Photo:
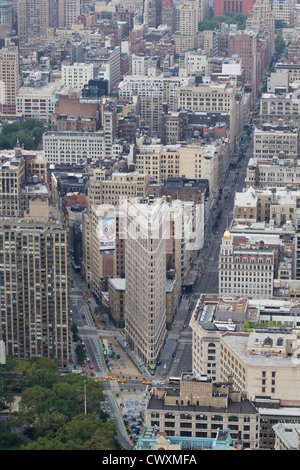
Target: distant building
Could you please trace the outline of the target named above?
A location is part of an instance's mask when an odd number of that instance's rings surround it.
[[[83,161],[91,160],[95,162],[101,160],[104,156],[104,137],[102,132],[64,132],[50,131],[43,134],[43,146],[46,158],[49,164],[68,164],[73,165]]]
[[[184,0],[180,5],[178,9],[179,27],[174,36],[176,49],[176,53],[180,54],[195,48],[196,41],[196,37],[198,33],[198,25],[200,18],[199,4],[198,0]]]
[[[216,143],[204,145],[200,142],[189,145],[163,145],[159,144],[153,145],[142,145],[137,148],[136,159],[136,170],[150,175],[155,181],[166,182],[168,178],[179,178],[177,177],[199,180],[207,179],[209,184],[210,198],[210,204],[213,205],[216,199],[226,171],[226,163],[220,157],[223,147]]]
[[[216,437],[212,438],[202,437],[194,438],[196,437],[177,436],[169,435],[168,432],[160,432],[157,426],[145,426],[139,438],[136,446],[136,450],[172,451],[176,451],[181,450],[182,452],[186,450],[230,450],[234,448],[234,445],[230,434],[230,430],[218,430]]]
[[[19,88],[19,59],[18,48],[8,39],[5,40],[5,46],[0,51],[0,115],[16,115],[17,109],[17,95]]]
[[[228,376],[232,377],[234,387],[238,390],[247,390],[248,397],[252,401],[260,399],[280,399],[283,406],[290,406],[299,407],[299,398],[298,387],[293,385],[298,382],[298,377],[300,373],[298,353],[298,344],[297,335],[292,333],[290,330],[286,331],[269,330],[267,326],[265,328],[257,329],[250,333],[244,332],[237,333],[233,332],[227,332],[220,337],[220,380],[225,380]]]
[[[0,364],[6,364],[6,351],[5,344],[3,340],[0,340]]]
[[[249,15],[255,2],[255,0],[230,0],[226,1],[222,0],[214,0],[214,16],[225,15],[223,14],[227,12],[236,13],[240,13],[247,16]]]
[[[234,243],[232,234],[226,229],[223,235],[219,258],[219,293],[222,295],[248,295],[254,298],[258,298],[262,296],[269,298],[273,296],[273,286],[275,266],[275,249],[270,247],[268,248],[264,246],[246,244],[238,241]]]
[[[109,305],[110,309],[110,317],[114,323],[118,328],[125,328],[125,278],[112,278],[108,280]]]
[[[168,205],[157,199],[150,203],[143,203],[142,200],[129,199],[126,205],[125,249],[126,279],[125,308],[125,331],[127,344],[149,369],[154,371],[166,337],[166,238]]]
[[[51,117],[54,112],[55,104],[57,100],[57,93],[62,84],[61,81],[58,81],[45,84],[37,84],[34,86],[24,86],[20,87],[17,96],[17,113],[27,119],[34,118],[43,121],[48,124]]]
[[[300,450],[300,424],[298,423],[294,424],[290,423],[276,423],[273,427],[275,434],[275,450],[281,450],[279,451],[290,450]]]
[[[7,354],[26,361],[31,358],[46,357],[57,360],[59,367],[68,368],[70,355],[69,335],[68,284],[68,263],[67,230],[61,223],[59,214],[54,207],[48,205],[48,201],[37,197],[29,202],[29,208],[22,218],[14,217],[0,217],[0,281],[1,313],[3,321],[0,325],[0,337],[6,345]]]
[[[171,383],[167,385],[153,387],[145,414],[145,426],[156,426],[158,430],[168,436],[173,436],[174,440],[176,436],[183,438],[202,438],[213,439],[217,437],[219,430],[230,430],[230,435],[233,441],[241,441],[243,448],[259,449],[259,435],[258,430],[259,414],[257,409],[246,397],[246,392],[236,391],[231,381],[215,382],[206,376],[195,376],[190,373],[182,373],[179,384],[175,385]]]
[[[288,25],[293,24],[293,4],[288,0],[274,0],[272,4],[272,9],[274,16],[275,20],[280,20],[284,22]]]
[[[299,130],[296,128],[282,128],[274,126],[268,126],[266,125],[261,129],[254,128],[254,145],[253,154],[254,158],[279,156],[283,151],[286,159],[293,159],[297,158],[299,150]]]
[[[292,92],[278,94],[272,93],[262,93],[260,101],[260,109],[259,116],[261,124],[285,125],[289,126],[292,124],[296,127],[300,128],[300,108],[299,89]]]
[[[17,146],[13,151],[0,152],[0,213],[2,217],[23,217],[28,208],[29,200],[44,192],[46,197],[50,196],[46,185],[47,181],[46,167],[47,163],[42,153],[37,153],[28,151],[24,151]],[[24,186],[26,182],[28,186]]]
[[[79,89],[81,90],[90,80],[94,78],[94,69],[93,64],[77,63],[71,64],[73,65],[62,64],[62,85],[73,90]]]
[[[29,40],[33,42],[39,39],[45,39],[50,26],[53,26],[53,17],[55,8],[56,8],[54,0],[19,0],[17,4],[18,35],[21,42],[25,42]]]
[[[81,11],[81,4],[80,0],[58,0],[58,27],[71,27],[75,24],[77,24]]]

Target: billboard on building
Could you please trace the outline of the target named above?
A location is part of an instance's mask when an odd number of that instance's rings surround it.
[[[115,218],[113,217],[102,217],[99,221],[99,229],[100,249],[100,253],[110,252],[108,253],[110,253],[114,251],[115,247],[115,241],[116,231]]]

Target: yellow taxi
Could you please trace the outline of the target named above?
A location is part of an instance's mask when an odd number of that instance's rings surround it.
[[[114,380],[115,378],[111,376],[107,376],[106,379],[109,380]]]
[[[95,379],[95,382],[103,382],[103,380],[101,379]]]
[[[125,383],[126,381],[126,379],[124,378],[122,379],[118,379],[118,382],[121,383]]]
[[[142,383],[144,384],[151,385],[152,383],[152,381],[143,381]]]

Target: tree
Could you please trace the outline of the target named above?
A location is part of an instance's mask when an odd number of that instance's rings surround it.
[[[57,362],[44,357],[41,358],[33,358],[27,361],[19,361],[17,367],[17,371],[21,372],[25,376],[28,381],[29,386],[40,385],[41,387],[52,388],[53,384],[59,381],[60,371]]]
[[[281,54],[284,50],[286,46],[286,44],[281,31],[278,31],[276,35],[275,42],[276,53],[279,54]]]
[[[52,438],[48,436],[39,437],[35,442],[26,446],[26,450],[113,450],[120,449],[121,447],[115,438],[116,430],[114,423],[110,422],[106,423],[101,422],[94,415],[78,415],[71,421],[65,424],[63,428],[60,430],[59,434]]]
[[[76,324],[72,324],[71,329],[73,341],[76,342],[79,340],[78,329],[78,328]]]
[[[219,29],[221,23],[233,24],[237,24],[238,29],[246,29],[246,22],[247,16],[240,13],[236,13],[225,11],[224,15],[220,15],[210,18],[206,19],[198,24],[198,29],[199,31]]]
[[[17,361],[10,365],[10,374],[16,373],[16,377],[26,377],[26,389],[22,392],[19,404],[19,411],[15,417],[7,420],[5,425],[6,435],[0,431],[0,441],[4,445],[8,445],[15,440],[12,430],[23,427],[24,431],[34,442],[25,447],[31,450],[67,450],[120,449],[120,444],[115,440],[116,430],[114,423],[107,421],[107,415],[101,410],[101,403],[104,399],[103,387],[99,383],[95,383],[92,379],[75,374],[57,375],[57,365],[55,361],[50,361],[44,357],[28,361]],[[48,372],[50,379],[46,378]]]
[[[67,417],[55,411],[51,413],[44,413],[40,415],[38,420],[35,421],[32,428],[34,437],[35,436],[38,438],[42,437],[46,437],[48,439],[53,439],[56,437],[60,437],[60,433],[68,421]]]
[[[77,346],[75,350],[78,362],[81,363],[83,363],[85,359],[85,352],[82,345],[77,345]]]
[[[284,20],[275,19],[275,27],[276,31],[278,29],[286,28],[290,26],[285,22],[284,21]]]
[[[18,123],[4,124],[2,128],[0,139],[0,149],[12,149],[16,146],[17,140],[22,147],[23,145],[25,149],[30,150],[36,149],[39,145],[41,141],[43,134],[47,129],[43,122],[36,119],[29,119],[22,123]]]
[[[19,405],[19,410],[18,419],[19,425],[32,426],[38,420],[40,415],[53,412],[52,400],[53,396],[53,391],[42,387],[38,385],[34,385],[36,386],[30,387],[23,391]]]

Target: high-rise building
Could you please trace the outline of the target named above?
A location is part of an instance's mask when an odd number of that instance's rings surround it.
[[[271,3],[267,0],[256,0],[256,1],[246,22],[246,28],[251,31],[256,31],[258,34],[262,48],[266,51],[264,60],[262,62],[261,67],[263,71],[262,74],[264,78],[272,59],[275,52],[275,22],[274,15],[272,11]]]
[[[60,367],[69,367],[69,348],[68,289],[67,268],[68,264],[67,231],[61,223],[59,214],[54,207],[48,206],[48,201],[44,201],[37,197],[29,202],[29,208],[24,217],[0,217],[0,287],[1,309],[0,338],[5,342],[7,354],[23,360],[35,357],[46,357],[57,360]]]
[[[166,241],[168,205],[158,198],[145,203],[143,199],[132,198],[126,201],[125,254],[126,276],[125,311],[125,329],[127,344],[134,352],[149,367],[154,366],[162,349],[166,336]]]
[[[272,9],[274,16],[275,19],[284,21],[287,24],[293,24],[293,4],[294,3],[289,0],[275,0],[272,4]]]
[[[0,5],[0,23],[1,27],[5,25],[6,27],[11,28],[12,26],[13,21],[12,4],[8,2],[1,2]]]
[[[144,24],[149,27],[156,28],[161,24],[162,16],[162,1],[160,0],[145,0],[144,5]]]
[[[182,372],[179,385],[171,380],[172,386],[152,387],[145,415],[145,427],[154,426],[161,432],[172,438],[176,435],[176,444],[183,438],[185,443],[189,439],[193,441],[192,445],[202,447],[197,439],[206,438],[216,438],[218,431],[222,430],[222,439],[226,439],[226,430],[230,429],[230,435],[236,442],[240,440],[242,434],[243,448],[259,449],[259,434],[258,429],[259,413],[253,404],[247,399],[244,391],[237,393],[232,385],[231,378],[222,382],[214,382],[209,376],[195,376],[191,373]]]
[[[185,0],[182,4],[180,10],[179,30],[180,34],[185,35],[194,35],[198,31],[199,13],[199,5],[198,1],[194,0]]]
[[[57,164],[65,164],[74,165],[81,161],[89,159],[93,161],[101,160],[104,155],[104,134],[98,131],[94,132],[61,132],[53,131],[44,133],[43,138],[43,146],[48,163]]]
[[[132,99],[136,94],[139,98],[140,110],[140,115],[145,125],[149,127],[149,132],[154,135],[162,135],[162,121],[163,105],[167,104],[170,109],[177,110],[178,106],[178,96],[181,85],[192,85],[195,81],[193,77],[171,77],[166,74],[156,75],[156,68],[148,68],[148,75],[126,75],[119,85],[119,97]]]
[[[72,89],[82,89],[88,82],[94,78],[94,69],[93,64],[75,63],[71,65],[66,64],[62,64],[61,70],[62,72],[62,82],[65,87]]]
[[[18,49],[9,39],[5,39],[5,46],[0,51],[0,114],[8,115],[12,115],[16,114],[17,95],[19,87],[19,58]]]
[[[257,95],[258,88],[257,65],[257,33],[252,31],[244,30],[246,31],[237,31],[236,33],[229,36],[228,51],[230,56],[236,55],[242,59],[242,66],[244,70],[245,78],[245,86],[247,90],[252,90],[253,96]]]
[[[222,0],[214,0],[214,16],[223,15],[224,15],[225,12],[240,13],[247,16],[251,13],[251,10],[255,2],[255,0],[230,0],[226,1]]]
[[[169,28],[171,33],[173,33],[175,29],[175,7],[172,0],[162,0],[162,12],[161,14],[162,18],[162,23],[163,25],[167,25]]]
[[[197,86],[180,86],[178,93],[178,108],[183,110],[188,109],[192,111],[222,112],[229,113],[230,117],[230,151],[232,158],[239,138],[240,129],[237,125],[236,112],[236,105],[235,96],[236,86],[233,82],[217,84],[212,82],[210,83],[200,84]]]
[[[58,0],[58,26],[65,28],[71,28],[74,23],[75,25],[78,21],[78,17],[80,16],[80,0]]]
[[[56,4],[56,0],[19,0],[17,7],[17,17],[18,35],[21,43],[28,40],[35,41],[39,38],[46,38],[48,28],[53,26],[53,19],[55,16]]]
[[[175,37],[176,53],[183,53],[188,50],[194,49],[196,36],[198,32],[198,24],[200,19],[199,10],[199,2],[196,0],[184,0],[180,6],[178,14],[179,20],[179,30]]]
[[[100,299],[103,288],[105,278],[112,277],[117,277],[125,272],[124,239],[119,237],[119,205],[121,200],[128,197],[143,197],[148,195],[149,189],[149,176],[135,171],[116,171],[109,178],[104,169],[95,169],[90,179],[90,183],[87,201],[87,210],[83,215],[83,273],[87,284]],[[101,246],[99,227],[101,220],[108,217],[108,212],[110,218],[114,219],[115,236],[113,245],[110,250],[104,250]]]
[[[259,298],[263,296],[270,299],[273,295],[274,270],[276,254],[274,247],[259,246],[255,244],[243,244],[233,243],[233,235],[227,230],[225,230],[220,248],[219,263],[219,293],[222,295],[233,295],[250,296],[253,298]]]

